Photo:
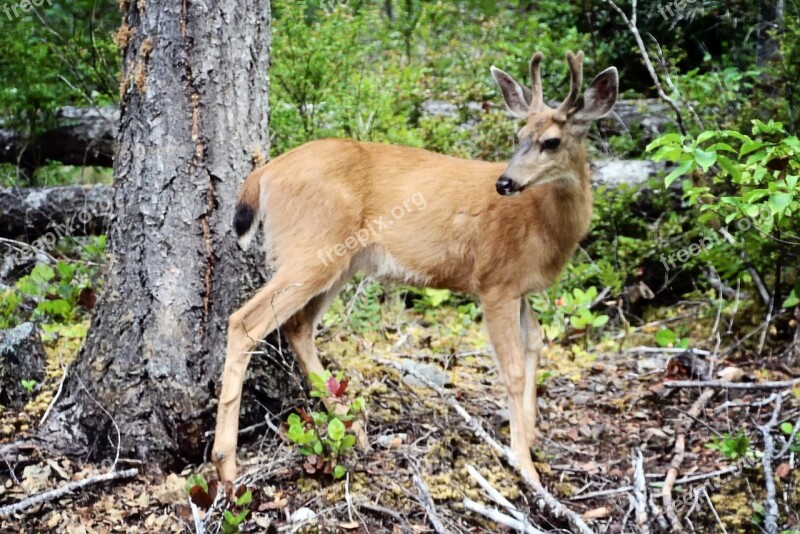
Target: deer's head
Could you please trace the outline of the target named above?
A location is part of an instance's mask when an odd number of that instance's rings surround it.
[[[584,95],[580,95],[583,82],[583,51],[574,54],[570,51],[565,55],[570,69],[571,83],[569,94],[556,109],[544,104],[540,70],[543,55],[539,51],[530,60],[531,89],[526,88],[505,72],[492,66],[490,71],[501,89],[507,109],[516,116],[528,120],[518,133],[519,148],[512,158],[506,170],[496,183],[496,189],[500,195],[512,195],[529,187],[557,181],[578,181],[579,177],[572,164],[577,156],[584,153],[583,144],[592,122],[609,114],[618,98],[618,75],[616,67],[611,67],[602,72],[592,81]]]

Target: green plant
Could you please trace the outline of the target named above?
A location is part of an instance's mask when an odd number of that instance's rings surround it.
[[[239,527],[247,518],[250,513],[250,506],[253,500],[253,492],[242,485],[231,498],[232,502],[228,502],[228,508],[223,511],[221,527],[224,534],[233,534],[239,532]],[[194,504],[207,512],[212,506],[218,490],[216,483],[211,487],[202,474],[192,474],[188,478],[184,489]]]
[[[592,310],[593,305],[598,297],[599,293],[596,287],[592,286],[585,290],[577,287],[569,291],[563,291],[552,306],[550,300],[537,294],[530,297],[532,306],[539,315],[545,337],[551,340],[557,339],[567,332],[567,324],[576,330],[589,333],[601,328],[609,321],[609,316]]]
[[[780,430],[787,436],[787,440],[791,438],[793,434],[794,425],[790,422],[785,422],[780,425]],[[800,453],[800,434],[795,434],[793,440],[789,446],[789,451],[796,453]]]
[[[379,329],[381,322],[381,300],[384,294],[383,287],[380,282],[373,280],[364,282],[359,293],[354,297],[355,299],[349,318],[351,326],[354,332],[360,334]]]
[[[687,349],[691,341],[687,338],[683,338],[679,337],[678,333],[670,329],[661,329],[656,334],[656,342],[659,347],[668,348],[676,348]]]
[[[749,438],[741,429],[736,435],[724,434],[720,437],[713,437],[710,442],[706,444],[706,448],[717,451],[724,456],[732,460],[747,458],[754,456],[754,452],[751,448]]]
[[[32,394],[39,383],[35,380],[29,380],[23,379],[22,381],[21,379],[21,384],[26,391],[30,394]]]
[[[322,400],[326,407],[325,411],[307,411],[299,409],[288,417],[285,437],[297,446],[300,453],[306,457],[305,468],[310,475],[319,472],[332,475],[336,479],[342,478],[347,472],[344,463],[355,445],[356,436],[347,430],[363,415],[365,404],[364,399],[359,397],[352,399],[346,396],[348,380],[336,377],[327,371],[321,375],[314,373],[310,374],[311,386],[311,396]]]

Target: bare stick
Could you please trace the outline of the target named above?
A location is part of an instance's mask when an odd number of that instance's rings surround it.
[[[205,530],[203,520],[201,519],[198,506],[189,497],[189,503],[194,523],[195,529],[195,534],[205,534]]]
[[[776,500],[776,491],[772,461],[774,453],[774,440],[771,434],[772,429],[777,425],[782,403],[782,397],[777,395],[771,418],[766,425],[758,425],[757,427],[764,439],[764,448],[762,462],[762,468],[764,476],[767,493],[765,507],[764,526],[767,534],[777,534],[778,530],[778,506]]]
[[[22,511],[28,508],[42,504],[58,498],[87,486],[103,482],[134,477],[138,475],[138,469],[129,469],[124,471],[114,471],[67,484],[59,488],[50,491],[44,492],[16,503],[0,508],[0,517],[8,516]]]
[[[633,460],[634,466],[634,487],[632,505],[633,503],[636,516],[636,521],[642,534],[650,534],[648,511],[647,490],[643,465],[643,458],[640,450],[636,449]]]
[[[522,470],[516,459],[507,447],[502,445],[486,432],[479,420],[473,417],[457,402],[455,398],[442,388],[411,368],[407,369],[397,362],[377,357],[375,361],[382,365],[393,368],[402,373],[407,373],[412,375],[438,394],[462,417],[472,432],[478,437],[483,440],[493,449],[506,460],[506,461],[545,504],[556,517],[565,517],[572,528],[582,534],[593,534],[581,517],[576,513],[568,509],[543,487],[540,481],[526,471]]]
[[[666,514],[674,531],[681,532],[683,528],[673,505],[672,491],[685,455],[686,438],[694,420],[699,416],[705,406],[715,393],[714,388],[708,387],[701,394],[684,417],[680,421],[672,459],[662,490],[662,500]],[[740,378],[742,373],[738,368],[730,367],[722,370],[720,374],[726,383],[731,383],[731,380]]]
[[[524,523],[502,513],[498,510],[494,508],[488,508],[470,499],[465,497],[462,503],[466,509],[483,516],[497,523],[513,529],[520,532],[524,532],[527,534],[544,534],[544,532],[536,529],[528,524]]]
[[[39,426],[43,425],[60,396],[63,390],[63,388],[66,378],[67,378],[70,365],[68,363],[63,369],[62,377],[57,391],[45,412],[39,422]]]
[[[437,514],[434,503],[427,486],[421,476],[415,474],[413,477],[413,481],[420,493],[420,499],[427,513],[428,519],[438,534],[447,534],[448,531],[441,522]]]
[[[521,512],[498,491],[480,474],[476,468],[471,465],[467,465],[467,470],[470,475],[484,490],[493,501],[503,507],[519,522],[524,526],[527,532],[541,532],[530,524],[525,515]]]
[[[781,389],[789,389],[800,385],[800,378],[791,380],[755,383],[740,383],[723,380],[693,381],[670,381],[663,384],[666,388],[702,388],[760,390]]]

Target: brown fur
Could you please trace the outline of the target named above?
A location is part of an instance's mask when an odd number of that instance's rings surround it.
[[[542,343],[539,325],[524,297],[528,292],[544,290],[554,281],[588,229],[592,204],[589,168],[584,144],[585,124],[574,119],[570,112],[533,104],[519,138],[531,137],[534,149],[518,152],[509,164],[464,160],[413,148],[331,139],[310,142],[279,157],[250,174],[241,190],[239,203],[249,208],[264,225],[268,241],[268,257],[276,267],[274,278],[230,318],[228,343],[213,458],[223,479],[231,480],[236,474],[235,455],[241,387],[249,356],[257,340],[281,326],[306,373],[323,371],[313,345],[314,325],[326,306],[358,268],[391,279],[479,295],[484,307],[485,319],[509,396],[512,450],[524,468],[535,475],[528,448],[535,438],[535,375]],[[515,196],[500,196],[497,181],[501,176],[512,176],[522,190]],[[509,78],[501,83],[508,102],[524,92]],[[562,141],[559,150],[540,150],[538,143],[555,136]],[[575,59],[569,62],[576,82]],[[392,223],[377,228],[379,220]],[[366,436],[356,428],[363,444]]]

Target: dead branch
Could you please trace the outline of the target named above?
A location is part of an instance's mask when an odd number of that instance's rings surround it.
[[[754,383],[740,383],[721,380],[695,381],[670,381],[663,384],[666,388],[702,388],[725,389],[759,390],[782,389],[790,389],[800,385],[800,378],[791,380]]]
[[[662,500],[666,514],[674,531],[682,532],[683,528],[675,510],[672,493],[685,453],[686,439],[694,421],[700,414],[705,406],[715,393],[715,388],[707,387],[684,416],[680,418],[674,452],[662,491]],[[728,367],[719,373],[725,383],[732,383],[731,381],[740,378],[742,374],[740,369],[733,367]]]
[[[536,529],[528,524],[520,521],[504,514],[495,508],[488,508],[466,497],[463,500],[464,507],[468,510],[488,518],[496,523],[506,526],[520,532],[524,532],[527,534],[544,534],[543,531]]]
[[[393,368],[402,373],[408,373],[412,375],[443,398],[464,420],[471,431],[504,458],[507,462],[544,503],[555,516],[566,518],[571,527],[582,534],[593,534],[580,516],[567,508],[561,503],[536,479],[526,471],[522,470],[517,461],[508,448],[502,445],[486,432],[479,420],[473,417],[460,405],[456,399],[442,388],[425,377],[411,369],[404,368],[400,363],[382,358],[376,358],[376,361],[382,365]]]
[[[683,135],[688,135],[688,131],[685,126],[680,108],[674,100],[667,95],[653,65],[646,47],[638,29],[637,22],[637,0],[632,0],[631,14],[630,19],[626,13],[612,0],[605,0],[621,17],[623,21],[632,34],[636,42],[648,71],[653,81],[658,93],[659,97],[667,103],[672,108],[676,115],[676,120]]]
[[[441,522],[436,511],[434,502],[427,487],[427,486],[421,476],[416,474],[412,477],[415,485],[420,493],[420,500],[426,510],[428,518],[435,531],[439,534],[447,534],[448,531]]]
[[[467,465],[467,470],[470,475],[484,490],[488,494],[489,498],[499,505],[504,507],[513,517],[517,521],[524,526],[526,532],[536,533],[537,534],[541,532],[530,524],[525,515],[521,512],[486,480],[475,467],[471,465]]]
[[[782,458],[786,454],[793,443],[800,430],[800,418],[799,416],[794,425],[791,433],[786,443],[777,456],[777,458]]]
[[[765,505],[765,515],[764,520],[765,530],[767,534],[777,534],[778,530],[778,506],[776,500],[776,490],[772,463],[774,452],[774,440],[771,434],[772,430],[778,423],[778,418],[780,414],[782,403],[782,396],[777,396],[775,402],[771,418],[765,425],[757,425],[758,430],[760,431],[764,439],[764,448],[762,460],[762,468],[764,476],[767,493]]]
[[[93,484],[121,479],[131,478],[137,476],[139,472],[137,469],[130,469],[123,471],[114,471],[67,484],[59,488],[39,494],[16,503],[0,508],[0,517],[8,516],[25,510],[28,508],[40,505]]]
[[[636,522],[643,534],[650,534],[648,509],[647,490],[643,465],[643,457],[640,450],[637,449],[633,458],[634,470],[634,487],[632,503],[636,514]]]

